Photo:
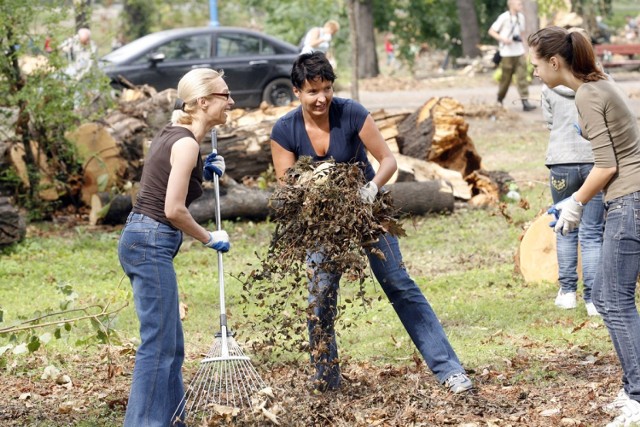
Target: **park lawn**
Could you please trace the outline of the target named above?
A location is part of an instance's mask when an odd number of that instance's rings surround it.
[[[526,284],[514,268],[514,257],[524,228],[549,202],[544,156],[546,132],[541,127],[522,135],[513,136],[513,127],[509,126],[473,137],[485,169],[510,171],[526,204],[510,203],[486,209],[459,207],[453,213],[403,219],[407,235],[400,240],[406,266],[437,313],[463,365],[479,382],[486,381],[489,386],[495,372],[511,371],[509,383],[524,387],[554,388],[575,381],[575,372],[548,360],[569,359],[588,364],[612,355],[611,342],[600,318],[587,318],[583,304],[575,310],[561,311],[552,305],[558,286],[553,283]],[[117,245],[120,228],[42,223],[30,225],[26,241],[4,250],[1,256],[0,307],[2,311],[1,328],[54,311],[64,313],[40,322],[68,319],[97,312],[94,307],[85,312],[67,312],[71,308],[107,306],[111,316],[102,318],[101,327],[110,331],[109,347],[97,341],[95,325],[86,320],[74,321],[69,331],[41,346],[34,354],[12,354],[25,335],[18,334],[15,341],[0,336],[0,346],[7,350],[0,358],[2,378],[22,378],[37,382],[43,368],[50,364],[64,366],[71,376],[84,358],[118,366],[121,378],[108,409],[98,404],[86,420],[72,425],[115,425],[121,422],[122,408],[131,369],[133,349],[138,342],[137,323],[128,282],[118,262]],[[252,360],[263,372],[272,374],[283,365],[309,373],[305,351],[284,350],[286,342],[254,347],[268,331],[258,320],[264,314],[243,289],[242,281],[264,255],[275,225],[269,222],[224,221],[232,242],[232,251],[223,256],[229,324],[237,333],[237,340],[251,349]],[[414,347],[378,285],[369,279],[365,286],[372,305],[364,309],[357,304],[346,305],[338,323],[340,355],[347,364],[371,366],[375,369],[410,369],[420,363]],[[214,252],[186,237],[175,263],[182,301],[189,308],[184,324],[187,347],[185,379],[194,371],[202,352],[206,352],[218,327],[217,259]],[[341,300],[356,299],[357,284],[342,281]],[[55,331],[55,325],[36,329],[39,336]],[[0,397],[15,402],[17,392]],[[295,296],[304,302],[304,289]],[[479,127],[493,125],[474,120]],[[51,425],[68,425],[51,421]]]

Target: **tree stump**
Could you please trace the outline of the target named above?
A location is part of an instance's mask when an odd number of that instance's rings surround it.
[[[538,283],[543,282],[554,283],[558,283],[558,268],[556,244],[556,234],[548,224],[555,219],[553,215],[544,213],[536,218],[525,231],[522,236],[520,244],[515,256],[516,270],[521,273],[526,283]],[[578,273],[580,278],[582,277],[581,258],[579,255],[578,260]]]

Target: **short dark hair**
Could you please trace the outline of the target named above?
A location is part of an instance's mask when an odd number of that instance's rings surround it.
[[[304,86],[305,81],[313,81],[318,79],[333,82],[335,81],[337,77],[330,63],[323,52],[317,51],[313,51],[315,52],[302,54],[294,61],[291,72],[291,82],[295,88],[300,89]]]

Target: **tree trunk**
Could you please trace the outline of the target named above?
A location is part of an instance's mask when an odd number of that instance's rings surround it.
[[[128,216],[132,209],[132,198],[129,194],[115,195],[105,192],[100,192],[92,195],[91,200],[91,209],[89,217],[91,225],[101,224],[112,225],[124,224]]]
[[[245,186],[241,185],[230,179],[225,177],[221,182],[220,191],[220,215],[222,220],[235,220],[239,218],[254,220],[263,220],[267,218],[270,212],[269,203],[269,199],[271,192]],[[203,195],[192,203],[189,207],[190,213],[197,222],[202,224],[215,219],[215,194],[213,189],[205,189]]]
[[[13,243],[21,241],[26,236],[26,224],[24,219],[16,207],[13,206],[10,202],[11,199],[7,197],[0,197],[0,247],[9,245]]]
[[[416,215],[423,215],[428,213],[445,212],[452,212],[454,208],[454,197],[452,189],[446,182],[437,180],[422,182],[399,182],[385,187],[390,191],[394,202],[394,206],[403,214]]]
[[[540,25],[540,21],[538,13],[538,5],[537,1],[531,0],[523,0],[523,13],[525,16],[525,31],[522,37],[525,42],[526,47],[526,41],[529,35],[535,33],[539,29]]]
[[[355,0],[356,10],[356,18],[358,37],[358,60],[357,69],[359,78],[369,78],[379,76],[379,67],[376,48],[373,13],[373,0]]]
[[[459,171],[464,177],[481,168],[481,159],[467,133],[468,125],[464,119],[464,110],[461,104],[452,98],[444,97],[442,98],[432,98],[398,125],[398,134],[396,138],[401,154],[424,160],[433,161],[446,168]]]
[[[557,250],[556,242],[557,236],[549,224],[555,217],[546,213],[537,217],[524,232],[518,249],[515,255],[515,268],[523,277],[526,283],[537,283],[542,282],[557,283],[558,279],[558,273]],[[578,272],[580,279],[582,276],[581,260],[579,256],[578,265]]]
[[[358,32],[357,17],[356,12],[358,0],[349,0],[348,7],[348,13],[350,25],[350,40],[351,52],[350,56],[351,60],[351,98],[356,101],[359,101],[358,70],[358,63],[359,49],[358,40],[359,42]]]
[[[463,55],[471,58],[480,56],[481,52],[478,46],[480,43],[480,34],[477,16],[473,0],[456,0],[457,6],[458,16],[460,23]]]

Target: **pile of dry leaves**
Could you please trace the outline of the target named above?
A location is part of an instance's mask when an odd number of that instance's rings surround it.
[[[306,322],[309,310],[307,305],[306,294],[309,281],[307,258],[311,252],[321,252],[327,256],[320,267],[324,270],[340,274],[346,279],[345,283],[357,283],[356,299],[343,298],[338,309],[341,313],[348,304],[359,304],[366,307],[370,303],[364,291],[364,281],[369,276],[367,250],[379,257],[384,255],[372,245],[386,232],[396,236],[404,235],[404,230],[397,220],[397,212],[392,205],[391,196],[382,191],[372,205],[362,201],[359,190],[366,182],[359,164],[336,163],[332,161],[314,162],[308,157],[303,157],[287,172],[282,184],[274,193],[271,199],[276,227],[268,252],[260,258],[260,267],[242,279],[246,290],[244,307],[262,307],[259,311],[261,329],[270,331],[258,346],[273,346],[277,341],[279,349],[304,351],[306,344]],[[251,317],[255,320],[256,312],[252,309]]]

